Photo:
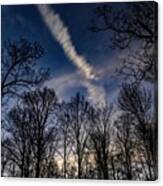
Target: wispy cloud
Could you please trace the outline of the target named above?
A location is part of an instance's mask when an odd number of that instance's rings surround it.
[[[95,74],[93,67],[89,65],[84,57],[78,54],[72,42],[71,37],[68,31],[68,27],[66,27],[60,17],[55,11],[51,9],[49,5],[37,5],[38,9],[40,12],[45,22],[50,30],[52,34],[59,43],[63,49],[65,53],[68,57],[77,67],[81,72],[87,79],[94,79],[96,75]]]
[[[46,86],[50,88],[54,88],[59,99],[61,100],[65,99],[65,92],[67,92],[67,90],[73,87],[81,87],[83,86],[82,82],[82,78],[81,78],[79,73],[65,73],[67,74],[57,77],[53,77],[53,78],[49,80],[44,83],[44,86]],[[68,94],[67,97],[69,96]]]
[[[97,75],[94,69],[91,65],[87,63],[87,61],[83,56],[78,54],[73,43],[71,39],[71,37],[68,31],[68,27],[65,26],[62,20],[58,14],[53,10],[51,9],[49,5],[37,5],[37,7],[44,21],[48,27],[51,32],[51,33],[56,40],[61,46],[67,56],[70,60],[70,61],[74,63],[81,73],[85,79],[82,83],[88,90],[89,95],[93,102],[95,102],[101,106],[105,106],[105,91],[103,87],[101,86],[96,85],[94,80],[98,79]]]
[[[55,77],[47,81],[46,81],[44,85],[50,88],[54,88],[56,92],[57,95],[61,100],[65,98],[65,92],[70,89],[72,88],[79,87],[86,87],[88,91],[89,97],[88,95],[88,100],[89,100],[94,104],[96,105],[97,103],[99,106],[99,104],[95,98],[98,98],[99,102],[100,102],[100,106],[105,105],[105,102],[103,102],[103,88],[100,88],[103,86],[96,85],[96,83],[91,82],[82,77],[79,72],[76,73],[66,74],[59,77]]]

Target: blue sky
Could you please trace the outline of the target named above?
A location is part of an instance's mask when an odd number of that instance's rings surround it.
[[[55,39],[51,34],[49,30],[42,19],[35,5],[15,5],[13,6],[2,6],[2,42],[8,39],[15,40],[23,38],[33,41],[37,41],[41,43],[45,50],[46,54],[41,60],[41,65],[44,67],[50,67],[51,71],[51,78],[46,84],[46,85],[55,89],[55,90],[62,99],[68,99],[78,91],[81,91],[84,95],[88,94],[86,87],[84,87],[83,83],[84,81],[75,65],[71,62],[65,54],[61,46],[57,43]],[[93,66],[100,75],[100,79],[93,83],[98,86],[102,86],[105,90],[107,95],[107,99],[112,101],[117,95],[120,82],[118,79],[111,77],[113,74],[116,68],[121,62],[120,57],[126,51],[122,51],[112,50],[109,46],[109,36],[108,32],[94,33],[89,30],[90,21],[93,16],[93,9],[98,6],[95,2],[94,4],[63,4],[51,5],[52,9],[59,14],[61,18],[64,23],[68,28],[73,43],[78,53],[86,58],[88,63]]]

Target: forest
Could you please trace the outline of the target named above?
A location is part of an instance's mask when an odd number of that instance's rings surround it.
[[[112,36],[110,43],[114,49],[122,50],[129,49],[132,44],[139,44],[139,50],[136,54],[131,49],[130,56],[126,56],[114,74],[119,77],[122,81],[116,100],[101,106],[92,103],[86,96],[79,92],[74,93],[69,100],[60,100],[54,88],[45,87],[44,84],[49,78],[51,73],[49,68],[39,66],[40,59],[44,56],[46,56],[45,49],[39,42],[21,38],[16,41],[13,39],[7,40],[2,44],[1,75],[1,175],[5,177],[65,178],[72,179],[94,179],[117,180],[156,180],[158,176],[158,138],[157,134],[158,130],[157,117],[157,37],[157,4],[152,3],[128,3],[129,11],[124,11],[123,6],[118,9],[112,4],[99,4],[94,10],[89,29],[92,34],[97,34],[102,31]],[[148,88],[147,84],[151,84]]]

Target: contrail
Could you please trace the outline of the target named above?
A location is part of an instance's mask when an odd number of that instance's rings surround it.
[[[62,20],[58,14],[53,10],[51,9],[49,5],[37,5],[37,7],[44,21],[54,37],[61,46],[67,56],[77,67],[81,73],[88,81],[86,85],[87,88],[91,98],[96,100],[96,103],[98,99],[99,101],[99,97],[96,96],[99,95],[100,95],[100,102],[104,103],[105,101],[105,92],[103,87],[99,87],[91,83],[91,80],[95,80],[98,78],[95,72],[95,71],[91,65],[87,63],[86,59],[82,56],[78,54],[72,42],[71,37],[68,31],[68,29],[64,24]]]
[[[90,96],[89,97],[89,101],[90,99],[93,103],[94,104],[100,107],[105,107],[106,105],[106,96],[104,88],[101,86],[96,85],[89,81],[87,81],[83,84],[87,87],[88,92]]]
[[[68,57],[80,70],[84,75],[85,77],[89,79],[93,79],[95,78],[95,74],[93,68],[87,63],[85,58],[82,56],[78,55],[74,46],[71,40],[70,34],[68,33],[68,29],[64,24],[59,15],[54,12],[48,5],[37,5],[38,9],[40,12],[45,22],[49,28],[52,34],[62,47],[64,51]]]

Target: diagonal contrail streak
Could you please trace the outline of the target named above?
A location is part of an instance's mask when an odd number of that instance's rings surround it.
[[[97,103],[104,106],[105,104],[105,92],[103,87],[100,87],[91,82],[93,81],[91,80],[96,80],[97,78],[95,71],[91,65],[87,63],[87,61],[83,56],[78,54],[74,46],[67,28],[60,17],[55,11],[51,9],[49,5],[37,5],[37,7],[43,19],[50,31],[52,35],[55,39],[60,45],[64,51],[64,52],[73,64],[78,68],[81,73],[85,78],[87,80],[85,85],[88,90],[89,96],[90,94],[90,99],[95,103]]]

